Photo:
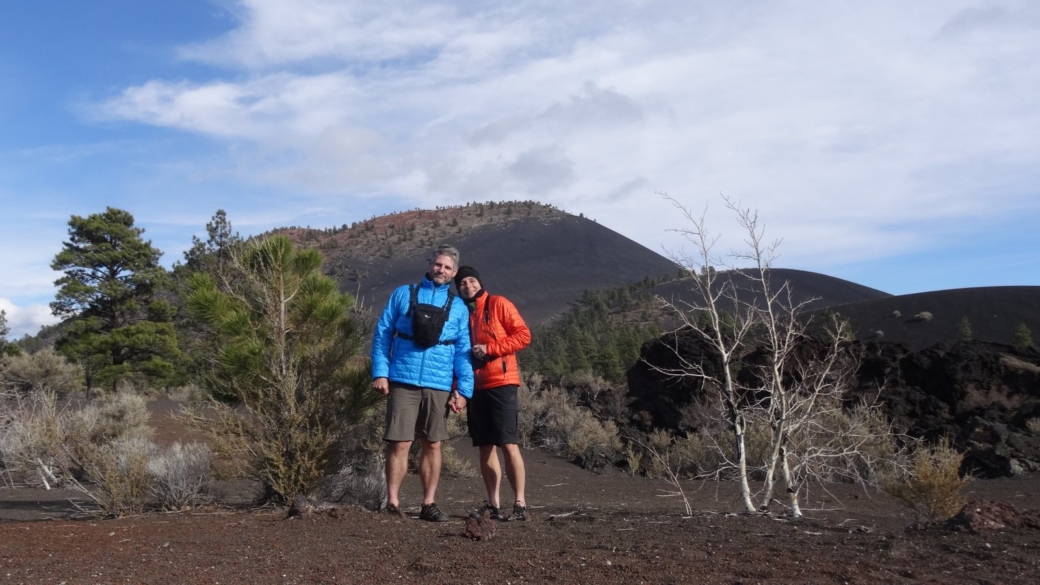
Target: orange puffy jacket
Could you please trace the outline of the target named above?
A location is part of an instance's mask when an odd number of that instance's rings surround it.
[[[506,298],[481,291],[475,299],[475,304],[467,303],[470,310],[470,332],[472,344],[486,344],[487,360],[482,363],[474,358],[474,389],[488,389],[508,385],[520,385],[520,379],[516,353],[531,342],[531,332],[513,304]]]

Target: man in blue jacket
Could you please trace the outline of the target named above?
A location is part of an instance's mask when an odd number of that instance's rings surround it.
[[[372,346],[372,387],[388,396],[385,440],[387,444],[385,471],[388,491],[386,513],[401,517],[399,491],[407,471],[409,449],[418,432],[421,441],[420,480],[424,490],[420,519],[437,522],[449,521],[449,516],[437,507],[434,499],[441,468],[441,442],[449,438],[446,421],[449,410],[459,413],[473,393],[473,373],[470,359],[469,316],[465,303],[451,292],[450,287],[458,266],[459,254],[454,247],[442,245],[431,254],[428,272],[420,283],[401,286],[393,292],[376,326]],[[453,382],[457,379],[456,392],[452,392]]]

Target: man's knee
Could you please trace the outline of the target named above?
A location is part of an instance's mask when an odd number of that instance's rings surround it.
[[[386,448],[388,456],[393,456],[403,454],[407,455],[412,443],[411,441],[386,441]]]
[[[441,451],[442,441],[430,441],[424,438],[421,441],[421,447],[424,452],[430,453],[437,452]]]

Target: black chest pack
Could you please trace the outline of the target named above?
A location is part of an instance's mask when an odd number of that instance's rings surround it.
[[[446,345],[454,344],[455,340],[440,341],[444,325],[447,320],[455,295],[449,288],[446,304],[442,307],[418,302],[418,284],[413,284],[409,286],[410,294],[410,302],[408,312],[411,316],[412,328],[412,335],[398,333],[399,336],[412,341],[417,345],[426,348],[439,344]]]

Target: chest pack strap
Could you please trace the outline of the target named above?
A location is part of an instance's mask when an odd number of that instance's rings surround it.
[[[414,283],[409,286],[410,299],[408,308],[405,317],[411,316],[415,308],[418,304],[418,297],[419,283]],[[442,308],[441,324],[445,323],[449,316],[453,300],[455,295],[449,287],[447,301]],[[407,340],[414,341],[414,336],[398,331],[396,331],[396,336]],[[458,340],[441,340],[436,343],[440,345],[453,345]]]

